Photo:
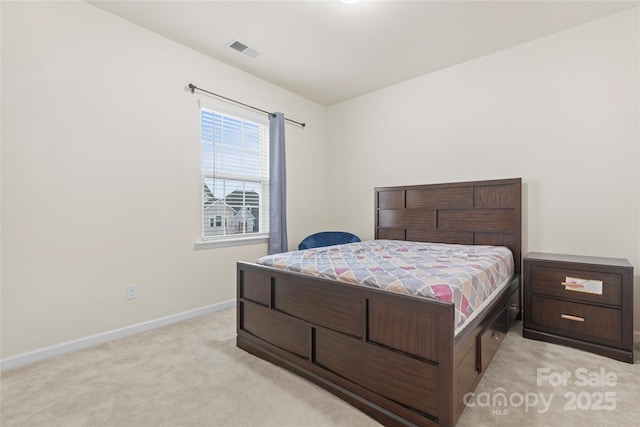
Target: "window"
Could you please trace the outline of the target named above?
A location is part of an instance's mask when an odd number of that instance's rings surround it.
[[[264,236],[268,234],[268,176],[269,153],[268,136],[269,131],[267,119],[239,113],[228,113],[215,106],[201,106],[201,148],[203,239],[208,240]]]
[[[216,216],[211,216],[207,219],[209,219],[209,227],[221,227],[222,225],[222,215],[214,215]]]

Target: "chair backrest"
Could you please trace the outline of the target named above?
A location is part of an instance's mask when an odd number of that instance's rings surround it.
[[[299,245],[298,248],[300,250],[333,245],[349,243],[360,242],[360,238],[354,234],[348,232],[334,231],[326,231],[324,232],[319,232],[306,237]]]

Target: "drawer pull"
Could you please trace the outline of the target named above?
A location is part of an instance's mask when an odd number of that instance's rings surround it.
[[[583,322],[584,322],[585,319],[582,317],[575,316],[566,314],[561,314],[561,318],[574,321]]]
[[[562,286],[564,286],[566,291],[571,291],[575,292],[588,293],[598,295],[603,295],[603,281],[599,280],[588,279],[584,279],[567,276],[566,277],[565,281],[560,282]]]
[[[491,338],[495,340],[499,340],[501,335],[501,333],[496,331],[494,331],[491,336]]]
[[[566,287],[579,288],[584,288],[584,285],[580,283],[565,282],[561,282],[561,285]]]
[[[515,304],[510,304],[508,307],[508,309],[514,311],[518,311],[519,309],[519,308],[518,304],[517,304],[513,303]]]

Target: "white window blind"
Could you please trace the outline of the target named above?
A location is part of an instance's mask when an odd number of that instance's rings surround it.
[[[223,113],[214,108],[209,108],[201,106],[201,159],[202,181],[202,236],[204,240],[252,237],[268,234],[269,144],[268,122],[249,115]]]

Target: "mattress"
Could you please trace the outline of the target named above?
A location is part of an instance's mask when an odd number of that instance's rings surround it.
[[[258,264],[313,276],[415,296],[425,297],[455,304],[455,328],[457,333],[497,294],[499,289],[508,283],[514,272],[514,264],[512,252],[507,247],[495,246],[465,245],[387,240],[375,240],[296,251],[266,256],[257,260]]]

